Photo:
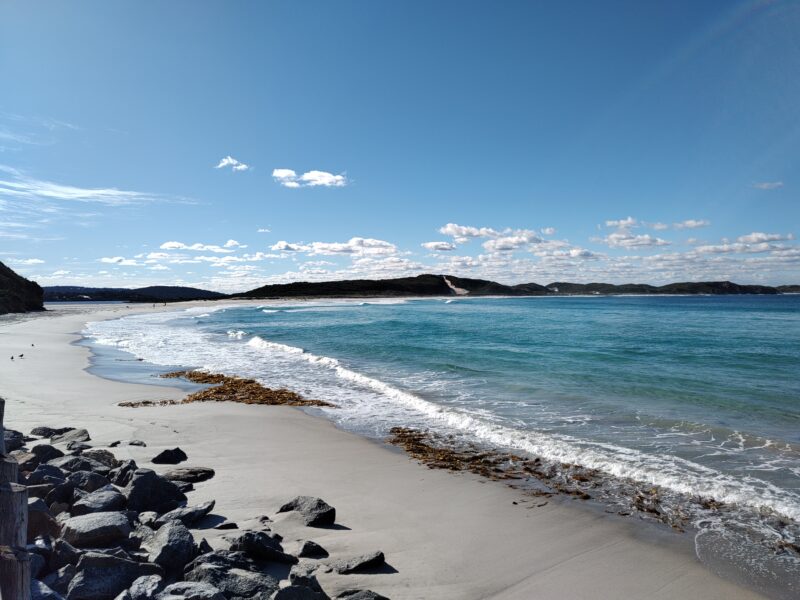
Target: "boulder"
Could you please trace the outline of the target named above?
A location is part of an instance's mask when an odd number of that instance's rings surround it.
[[[45,501],[50,507],[55,503],[64,503],[71,504],[75,487],[70,481],[64,481],[66,482],[54,485],[52,490],[45,496]]]
[[[177,508],[185,503],[186,497],[172,482],[158,475],[154,471],[147,469],[137,469],[133,474],[130,481],[123,491],[128,500],[128,508],[137,512],[148,511],[154,511],[162,514]]]
[[[193,507],[183,507],[172,510],[157,518],[154,524],[156,528],[160,527],[170,521],[177,520],[188,526],[193,524],[208,514],[215,507],[215,500],[210,501]]]
[[[27,485],[28,497],[31,498],[40,498],[44,499],[54,488],[54,484],[50,483],[34,485]]]
[[[87,442],[91,439],[87,430],[85,429],[70,429],[70,430],[60,433],[53,434],[50,439],[51,444],[75,442]]]
[[[385,558],[383,552],[377,551],[375,552],[337,561],[334,562],[329,565],[333,570],[340,574],[345,574],[361,572],[373,570],[382,566],[385,564]]]
[[[333,525],[335,521],[336,513],[335,509],[319,498],[308,496],[299,496],[279,508],[278,513],[293,511],[298,512],[301,516],[304,523],[309,526],[326,526]]]
[[[137,578],[131,585],[127,591],[128,597],[132,600],[152,600],[165,586],[165,581],[160,575],[148,575]]]
[[[364,590],[354,589],[352,590],[347,590],[338,595],[336,599],[357,600],[389,600],[388,598],[370,590]]]
[[[66,595],[67,593],[69,584],[76,574],[76,570],[75,566],[71,564],[68,564],[51,573],[42,579],[43,583],[56,592],[62,595]]]
[[[191,483],[178,481],[173,482],[179,490],[183,493],[187,493],[194,490],[194,485]]]
[[[104,476],[108,475],[110,469],[106,466],[92,459],[79,456],[70,455],[61,457],[50,461],[46,464],[57,467],[65,471],[73,472],[78,471],[89,471],[97,473]]]
[[[26,481],[27,485],[34,485],[48,482],[65,481],[66,475],[63,470],[55,466],[44,464],[40,464],[36,468],[28,477]]]
[[[93,513],[119,511],[125,508],[126,502],[126,498],[110,484],[91,493],[74,503],[71,510],[72,516],[78,516]]]
[[[329,556],[329,553],[321,546],[315,542],[306,540],[300,543],[300,548],[296,554],[298,557],[309,558],[325,558]]]
[[[126,461],[122,461],[118,467],[114,469],[109,473],[109,477],[112,483],[121,487],[127,486],[138,467],[134,460],[128,460]]]
[[[213,527],[216,530],[227,530],[238,529],[238,524],[235,522],[229,521],[225,521]]]
[[[29,565],[30,577],[34,579],[38,578],[46,566],[46,560],[41,554],[33,552],[29,552]]]
[[[60,450],[49,444],[39,444],[32,447],[31,452],[37,456],[40,463],[46,463],[57,458],[63,457],[64,453]]]
[[[29,543],[41,536],[48,536],[52,538],[58,538],[61,532],[61,528],[56,520],[51,516],[47,504],[41,498],[30,498],[28,504],[27,539]]]
[[[115,440],[108,444],[108,447],[113,448],[118,447],[121,443],[121,441],[119,440]]]
[[[144,511],[139,513],[137,518],[138,518],[139,523],[152,529],[156,529],[157,528],[155,524],[159,517],[158,513],[151,511]]]
[[[192,535],[183,523],[179,521],[170,521],[162,526],[154,535],[143,543],[143,549],[148,551],[150,561],[163,567],[167,572],[180,573],[188,563],[194,559],[197,554],[197,547]]]
[[[24,435],[18,431],[9,429],[5,429],[3,432],[6,453],[22,448],[25,442]]]
[[[181,468],[175,468],[163,473],[164,477],[170,480],[191,483],[196,483],[208,480],[214,476],[215,472],[213,469],[204,467],[185,467]]]
[[[79,489],[90,493],[106,487],[111,483],[107,477],[90,471],[75,471],[67,476],[67,480]]]
[[[151,575],[163,576],[163,570],[157,565],[146,563],[140,563],[106,554],[94,552],[88,552],[81,557],[76,568],[77,573],[71,582],[68,589],[68,600],[112,600],[118,595],[130,587],[139,577]]]
[[[155,600],[226,600],[226,597],[214,586],[206,583],[185,581],[174,583],[166,587],[162,592],[155,596]]]
[[[84,552],[75,548],[69,543],[62,539],[57,539],[53,542],[52,551],[49,562],[49,568],[52,572],[58,570],[68,565],[76,565]]]
[[[132,530],[127,516],[121,512],[100,512],[85,515],[72,517],[66,520],[63,525],[63,539],[76,547],[107,547],[126,539]]]
[[[155,464],[177,464],[184,461],[189,457],[179,448],[175,448],[173,449],[168,449],[163,451],[153,458],[152,461]]]
[[[30,434],[36,436],[49,438],[55,435],[60,435],[74,429],[70,427],[60,428],[52,428],[43,426],[39,426],[32,429]]]
[[[328,596],[322,592],[314,590],[308,587],[292,585],[280,589],[272,596],[272,600],[329,600]]]
[[[234,539],[230,546],[230,550],[236,552],[243,552],[249,557],[257,560],[272,561],[290,564],[297,564],[298,558],[285,553],[279,541],[270,533],[261,531],[257,532],[247,530]]]
[[[185,581],[206,583],[220,590],[226,598],[268,599],[278,588],[278,580],[267,574],[256,571],[247,570],[236,568],[225,569],[211,564],[200,564],[185,574]]]
[[[313,573],[293,568],[289,574],[289,581],[292,586],[303,587],[308,588],[315,592],[324,593],[316,577]]]
[[[31,600],[64,600],[63,596],[55,591],[39,580],[33,579],[31,582]]]
[[[144,441],[140,440],[132,440],[128,442],[129,445],[134,446],[142,447],[146,447],[147,445]]]
[[[83,452],[92,448],[92,445],[84,442],[78,441],[71,441],[66,444],[66,448],[71,454],[76,455],[82,454]]]
[[[103,449],[93,449],[82,451],[82,456],[86,458],[90,458],[102,464],[106,465],[109,469],[113,469],[119,466],[120,462],[116,458],[110,451]]]
[[[34,471],[40,462],[40,460],[34,453],[19,449],[12,451],[8,455],[18,463],[20,471],[27,472]]]

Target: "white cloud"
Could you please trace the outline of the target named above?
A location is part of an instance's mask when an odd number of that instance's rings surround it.
[[[281,240],[271,246],[271,250],[275,251],[298,252],[306,252],[310,250],[309,246],[304,245],[300,244],[296,244],[290,243],[284,240]]]
[[[313,170],[304,173],[298,176],[297,172],[291,169],[279,168],[273,170],[272,175],[276,182],[285,187],[293,188],[306,187],[343,187],[349,182],[344,174],[333,174],[325,171]]]
[[[225,248],[247,248],[247,246],[241,244],[237,241],[232,239],[229,239],[224,245]]]
[[[656,237],[645,234],[636,235],[624,230],[620,230],[607,236],[598,241],[605,243],[610,247],[615,248],[626,248],[649,247],[670,245],[669,241]]]
[[[453,223],[449,223],[439,229],[439,233],[453,237],[456,243],[466,243],[470,238],[491,237],[496,237],[501,233],[491,228],[483,227],[479,228],[468,226],[464,226]]]
[[[767,242],[793,240],[795,235],[789,234],[784,235],[775,233],[771,234],[761,232],[752,232],[752,233],[738,237],[737,241],[742,243],[753,244]]]
[[[113,257],[104,257],[99,259],[99,262],[109,264],[115,264],[121,266],[141,266],[136,260],[132,259],[127,259],[121,256],[117,256]]]
[[[270,233],[271,231],[270,229],[266,228],[259,228],[258,230],[257,228],[257,233]]]
[[[218,164],[213,168],[217,169],[224,168],[230,166],[232,171],[236,172],[245,171],[250,169],[249,165],[245,164],[234,158],[229,155],[220,160]]]
[[[528,230],[518,230],[512,235],[499,237],[485,241],[482,245],[486,251],[491,253],[498,252],[508,252],[517,250],[531,244],[535,244],[544,241],[533,232]]]
[[[540,230],[542,234],[547,235],[553,235],[556,233],[556,229],[553,227],[545,227]]]
[[[606,227],[628,228],[638,226],[638,220],[630,216],[624,219],[612,220],[606,220],[605,223]]]
[[[312,242],[310,245],[310,255],[332,255],[343,254],[366,255],[391,255],[397,253],[397,247],[393,244],[387,241],[369,238],[354,237],[343,243]]]
[[[659,222],[655,222],[648,225],[653,228],[651,229],[658,230],[665,230],[669,228],[669,225],[664,223]]]
[[[689,219],[681,222],[674,223],[674,227],[677,229],[693,229],[710,226],[710,221],[703,219]]]
[[[426,249],[432,251],[442,252],[451,251],[456,248],[455,244],[449,242],[441,241],[422,242],[421,246]]]
[[[149,270],[158,271],[162,271],[171,270],[167,266],[159,264],[158,264],[148,267]]]
[[[36,258],[30,258],[28,259],[16,259],[8,262],[15,264],[24,265],[31,265],[44,264],[45,262],[44,260]]]
[[[752,187],[757,189],[764,190],[773,190],[778,189],[783,187],[784,185],[783,181],[775,181],[769,182],[758,182],[753,184]]]
[[[211,245],[196,243],[189,245],[176,241],[169,241],[161,244],[160,249],[169,250],[181,250],[202,251],[206,251],[218,253],[229,253],[234,251],[229,247],[225,248],[217,245]]]

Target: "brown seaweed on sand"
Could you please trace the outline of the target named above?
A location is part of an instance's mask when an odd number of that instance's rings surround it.
[[[182,400],[125,402],[119,406],[134,407],[154,406],[200,402],[221,402],[226,401],[251,404],[301,406],[335,407],[335,405],[321,400],[307,399],[300,395],[284,388],[274,389],[266,387],[254,380],[221,374],[207,373],[200,371],[177,371],[160,375],[164,378],[182,378],[196,383],[210,385],[211,387],[192,393]]]

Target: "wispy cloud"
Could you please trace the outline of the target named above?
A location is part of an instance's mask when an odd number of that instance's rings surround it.
[[[689,219],[681,222],[677,222],[672,225],[677,229],[694,229],[699,228],[706,227],[710,225],[710,221],[703,219]]]
[[[738,242],[749,244],[755,244],[767,242],[794,240],[794,234],[785,234],[757,232],[753,232],[749,234],[740,236],[737,239]]]
[[[421,246],[427,250],[441,252],[452,251],[456,249],[456,245],[450,242],[441,241],[422,242]]]
[[[237,172],[246,171],[250,169],[250,166],[228,155],[221,159],[218,164],[213,168],[220,169],[230,167],[232,171]]]
[[[753,188],[761,190],[773,190],[781,188],[785,185],[783,181],[770,181],[772,182],[766,181],[768,182],[757,182],[751,185]]]
[[[278,168],[273,170],[272,175],[276,182],[285,187],[293,188],[306,187],[344,187],[349,182],[344,174],[333,174],[328,172],[316,170],[309,171],[299,175],[292,169]]]
[[[225,244],[226,247],[222,247],[218,245],[212,245],[199,243],[187,244],[176,241],[168,241],[161,244],[159,249],[170,250],[182,250],[199,251],[219,253],[229,253],[233,252],[232,246],[228,246],[228,243],[233,242],[238,245],[238,243],[233,240],[229,240],[229,242]]]

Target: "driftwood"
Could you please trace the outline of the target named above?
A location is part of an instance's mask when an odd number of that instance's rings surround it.
[[[6,546],[0,546],[0,600],[30,600],[31,596],[30,558],[28,553],[23,549]]]

